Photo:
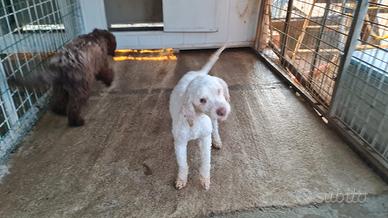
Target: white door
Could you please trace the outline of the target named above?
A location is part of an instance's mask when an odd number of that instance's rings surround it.
[[[216,0],[163,0],[163,15],[164,31],[167,32],[217,32],[217,13]]]

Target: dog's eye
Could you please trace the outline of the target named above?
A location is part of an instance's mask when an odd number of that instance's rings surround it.
[[[204,98],[201,98],[200,101],[200,103],[204,104],[208,101]]]

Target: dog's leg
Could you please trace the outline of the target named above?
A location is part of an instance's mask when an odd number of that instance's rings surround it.
[[[108,68],[105,68],[103,69],[97,74],[95,78],[96,78],[96,80],[102,81],[106,86],[110,86],[113,81],[114,75],[114,73],[112,69]]]
[[[69,93],[69,101],[67,109],[68,122],[69,126],[71,126],[75,127],[84,125],[84,120],[81,115],[81,110],[83,106],[86,102],[88,98],[89,90],[87,86],[86,90],[81,91],[77,91]]]
[[[61,87],[63,86],[57,85],[55,84],[53,87],[53,96],[51,104],[51,110],[55,113],[59,115],[66,116],[67,107],[68,101],[69,100],[67,92]]]
[[[222,147],[222,142],[220,137],[219,132],[218,120],[216,119],[212,119],[212,129],[213,127],[212,134],[212,143],[213,147],[217,149],[221,149]]]
[[[201,184],[205,190],[208,190],[210,186],[210,178],[211,158],[211,141],[212,143],[211,135],[208,135],[208,136],[201,138],[200,137],[199,144],[201,156],[200,176],[200,180]]]
[[[188,172],[187,155],[187,144],[188,142],[177,140],[175,140],[175,151],[177,160],[178,168],[178,172],[176,181],[175,186],[177,189],[181,189],[185,187],[187,183]]]

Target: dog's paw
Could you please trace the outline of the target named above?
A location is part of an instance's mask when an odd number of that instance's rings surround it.
[[[188,182],[180,179],[177,179],[175,183],[175,187],[177,190],[181,190],[182,189],[186,186],[187,183]]]
[[[210,187],[210,178],[206,178],[201,176],[200,179],[201,186],[206,190],[208,190]]]
[[[222,147],[222,142],[221,141],[217,142],[218,141],[213,141],[212,143],[212,147],[216,149],[221,149]]]

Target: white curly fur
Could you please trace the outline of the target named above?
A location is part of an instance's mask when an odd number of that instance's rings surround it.
[[[212,138],[214,147],[221,148],[222,144],[218,129],[218,121],[225,121],[230,112],[229,97],[229,92],[226,82],[220,78],[208,75],[209,71],[218,59],[219,56],[225,48],[225,46],[216,51],[211,57],[206,65],[200,71],[191,71],[185,74],[178,83],[173,90],[170,97],[170,112],[172,119],[172,132],[174,139],[174,143],[178,167],[178,173],[176,181],[176,188],[180,189],[186,186],[188,173],[187,156],[187,145],[190,140],[199,139],[199,144],[201,156],[200,177],[201,185],[208,190],[210,183],[210,165]]]

